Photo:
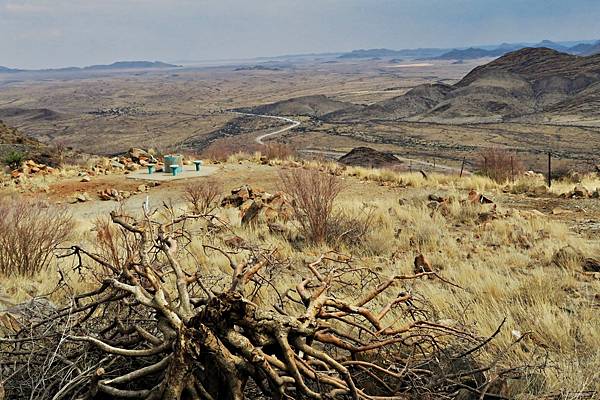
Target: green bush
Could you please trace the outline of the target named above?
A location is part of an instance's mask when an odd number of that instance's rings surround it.
[[[3,161],[5,165],[9,166],[12,169],[16,169],[20,168],[23,162],[26,157],[26,154],[22,152],[16,150],[12,150],[9,154],[5,156]]]

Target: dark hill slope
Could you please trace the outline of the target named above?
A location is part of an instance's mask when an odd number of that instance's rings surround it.
[[[358,147],[353,149],[348,153],[338,159],[338,162],[346,165],[367,167],[374,168],[392,167],[403,163],[391,153],[381,152],[368,147]]]
[[[362,107],[354,104],[331,99],[323,95],[314,95],[295,98],[273,103],[250,108],[237,109],[237,111],[252,113],[257,114],[290,116],[295,115],[319,117],[327,114],[346,109],[350,109],[354,111],[359,111]]]
[[[575,80],[589,74],[593,75],[597,80],[600,75],[600,55],[589,57],[581,57],[559,52],[548,48],[528,48],[512,52],[485,65],[477,67],[458,83],[457,86],[462,87],[471,84],[483,75],[496,71],[508,72],[519,75],[523,78],[534,83],[542,80],[546,78],[553,78],[557,77]]]
[[[421,114],[430,110],[446,98],[454,89],[452,86],[440,84],[427,84],[418,86],[403,95],[369,105],[361,109],[344,109],[324,116],[324,120],[339,122],[347,122],[374,119],[401,119]]]
[[[0,164],[3,164],[5,159],[10,153],[15,152],[21,153],[27,158],[33,159],[39,162],[52,165],[56,163],[48,146],[36,140],[26,136],[16,129],[8,127],[4,122],[0,120]]]

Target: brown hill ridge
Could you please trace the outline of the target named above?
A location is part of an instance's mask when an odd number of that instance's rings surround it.
[[[310,115],[332,122],[346,122],[376,120],[417,121],[440,123],[471,123],[507,121],[538,122],[600,123],[600,54],[589,56],[575,56],[547,48],[525,48],[505,55],[485,65],[476,68],[455,85],[429,84],[418,86],[404,95],[365,106],[333,100],[323,96],[313,96],[297,98],[254,108],[251,112],[281,115]]]

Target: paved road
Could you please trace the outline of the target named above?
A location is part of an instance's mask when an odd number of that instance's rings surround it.
[[[257,117],[265,118],[276,119],[290,123],[291,125],[283,128],[276,131],[261,135],[255,138],[255,142],[261,145],[265,145],[264,144],[263,140],[269,137],[277,135],[299,126],[301,123],[298,121],[289,118],[277,116],[246,113],[238,112],[234,112],[235,114],[242,115]]]

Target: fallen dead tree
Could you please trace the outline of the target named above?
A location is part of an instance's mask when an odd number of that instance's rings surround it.
[[[474,363],[471,357],[492,339],[477,337],[456,325],[450,326],[435,322],[425,300],[408,289],[408,283],[424,277],[436,278],[444,284],[453,285],[433,272],[383,277],[369,269],[354,266],[350,258],[331,252],[305,264],[301,279],[282,292],[272,282],[282,264],[275,251],[243,246],[235,256],[207,243],[203,249],[209,254],[220,254],[228,259],[232,271],[227,282],[211,282],[195,270],[181,266],[190,234],[187,228],[194,220],[215,218],[202,215],[185,215],[162,222],[148,214],[138,220],[112,212],[111,219],[124,237],[121,253],[109,257],[75,246],[60,257],[73,257],[78,270],[101,267],[106,275],[95,291],[73,295],[71,305],[28,320],[23,329],[0,338],[0,381],[8,399],[220,399],[269,398],[354,399],[396,399],[451,398],[462,392],[464,398],[482,398],[503,380],[498,372]],[[504,398],[498,391],[493,398]]]

